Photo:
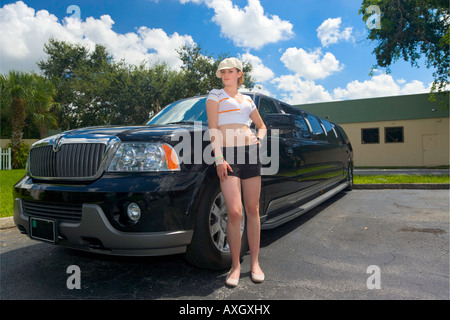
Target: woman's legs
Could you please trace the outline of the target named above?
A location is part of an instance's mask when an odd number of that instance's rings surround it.
[[[259,176],[242,180],[234,176],[229,176],[221,182],[221,189],[224,196],[227,208],[228,219],[227,226],[227,238],[232,259],[232,266],[228,277],[232,279],[239,279],[240,273],[241,228],[241,222],[243,215],[241,197],[241,183],[242,185],[243,197],[247,221],[247,235],[250,252],[251,264],[251,272],[256,275],[264,275],[259,265],[260,231],[259,203],[261,188],[261,177]]]
[[[241,192],[241,180],[237,177],[233,176],[229,176],[221,182],[221,190],[224,196],[227,208],[228,221],[227,222],[227,238],[230,249],[232,264],[229,276],[232,279],[239,279],[240,273],[240,261],[241,239],[241,222],[243,215],[242,211]]]
[[[261,176],[241,180],[242,185],[245,210],[247,219],[247,235],[250,252],[251,264],[251,271],[253,274],[260,275],[263,273],[259,265],[259,260],[258,260],[260,245],[260,226],[259,203],[261,188]]]

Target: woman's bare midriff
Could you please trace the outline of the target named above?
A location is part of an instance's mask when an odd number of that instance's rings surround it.
[[[256,136],[252,131],[247,125],[239,124],[226,124],[218,127],[218,128],[222,135],[223,139],[223,147],[230,147],[250,145],[255,144]]]

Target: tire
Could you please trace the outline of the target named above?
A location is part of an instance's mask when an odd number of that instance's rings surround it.
[[[218,179],[206,187],[207,189],[199,201],[198,211],[196,213],[193,238],[185,253],[185,259],[190,263],[198,267],[215,270],[222,270],[231,267],[231,257],[226,237],[226,231],[227,213],[224,199],[220,187]],[[240,258],[244,255],[248,248],[246,232],[246,223],[245,214],[243,208],[243,218],[241,226],[241,247]]]

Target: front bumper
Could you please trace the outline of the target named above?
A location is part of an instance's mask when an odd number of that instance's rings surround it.
[[[55,222],[56,236],[55,244],[76,249],[115,255],[143,256],[176,254],[185,252],[186,248],[190,243],[193,233],[192,219],[194,214],[193,206],[204,175],[199,172],[174,173],[104,175],[101,179],[87,185],[53,184],[37,182],[26,176],[14,186],[14,221],[21,232],[30,236],[30,217],[50,219]],[[130,202],[136,202],[143,212],[140,219],[136,224],[128,224],[121,219],[124,214],[123,207]],[[74,219],[73,210],[77,213]]]
[[[154,232],[142,233],[129,233],[116,230],[109,222],[100,206],[93,204],[83,204],[81,222],[77,223],[57,222],[57,244],[75,249],[113,255],[141,256],[164,255],[183,253],[191,240],[193,232],[192,230]],[[23,209],[22,200],[16,197],[14,207],[14,220],[19,229],[23,233],[30,234],[29,216],[25,215]]]

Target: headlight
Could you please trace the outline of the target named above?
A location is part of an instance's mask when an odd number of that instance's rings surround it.
[[[180,171],[180,163],[175,151],[170,145],[158,143],[122,143],[119,147],[107,171],[114,172],[145,171]]]

